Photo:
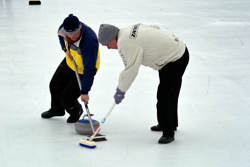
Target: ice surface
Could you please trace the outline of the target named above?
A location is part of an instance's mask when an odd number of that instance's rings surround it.
[[[75,167],[79,166],[92,167],[139,167],[250,167],[250,161],[250,54],[250,2],[246,0],[167,0],[142,0],[138,1],[126,0],[97,0],[93,1],[79,0],[42,0],[40,5],[28,6],[28,0],[0,0],[0,109],[1,113],[0,122],[0,167]],[[97,33],[100,24],[105,23],[113,24],[119,27],[126,27],[138,23],[159,25],[162,29],[173,33],[182,39],[188,46],[190,53],[190,61],[184,77],[179,102],[179,126],[175,136],[175,141],[166,145],[158,145],[158,140],[161,136],[161,132],[151,132],[149,128],[157,123],[156,114],[156,93],[158,82],[158,72],[142,66],[137,78],[127,93],[123,102],[116,106],[103,126],[101,132],[106,135],[107,141],[97,143],[97,147],[92,150],[79,146],[80,139],[85,138],[74,131],[74,124],[66,124],[67,115],[61,118],[41,119],[40,114],[50,108],[49,82],[55,70],[64,56],[58,41],[57,32],[59,26],[69,13],[75,14],[83,22],[93,28]],[[109,50],[101,45],[101,65],[90,94],[89,110],[95,114],[94,119],[101,121],[112,104],[119,74],[123,67],[122,61],[116,50]]]

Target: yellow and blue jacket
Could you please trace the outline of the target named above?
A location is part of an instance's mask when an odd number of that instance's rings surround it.
[[[75,42],[68,47],[68,43],[66,33],[65,35],[63,25],[60,26],[58,31],[58,35],[61,47],[64,52],[65,52],[70,49],[70,54],[71,54],[76,64],[77,70],[79,74],[83,74],[83,78],[81,83],[82,87],[82,90],[80,90],[80,94],[88,94],[93,84],[94,78],[99,68],[100,64],[100,55],[98,39],[94,31],[89,27],[83,23],[81,23],[82,25],[82,34],[78,41]],[[73,63],[65,54],[66,58],[66,62],[69,67],[75,72],[74,68]]]

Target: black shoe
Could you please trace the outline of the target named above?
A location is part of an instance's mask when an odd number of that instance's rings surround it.
[[[153,131],[162,131],[162,130],[159,124],[158,125],[152,126],[151,129]]]
[[[166,144],[171,142],[174,141],[174,137],[163,136],[159,139],[158,143],[162,144]]]
[[[67,119],[67,123],[73,123],[77,122],[83,113],[83,110],[81,106],[79,111],[75,113],[70,115],[71,116]]]
[[[50,112],[50,109],[49,111],[43,112],[41,115],[42,118],[50,118],[56,116],[64,116],[65,114],[66,113],[59,114]]]
[[[151,129],[153,131],[162,131],[162,130],[159,124],[158,125],[152,126]],[[174,128],[174,131],[178,130],[176,129],[178,128]]]

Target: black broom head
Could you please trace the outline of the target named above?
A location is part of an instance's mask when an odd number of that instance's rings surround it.
[[[29,1],[29,5],[41,5],[41,2],[39,1]]]

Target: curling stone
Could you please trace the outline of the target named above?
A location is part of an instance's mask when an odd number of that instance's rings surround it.
[[[79,120],[79,121],[75,123],[75,131],[80,134],[85,135],[92,135],[93,133],[92,129],[91,128],[90,121],[88,120],[83,119]],[[92,123],[93,123],[94,130],[98,127],[99,123],[98,121],[92,119]]]

